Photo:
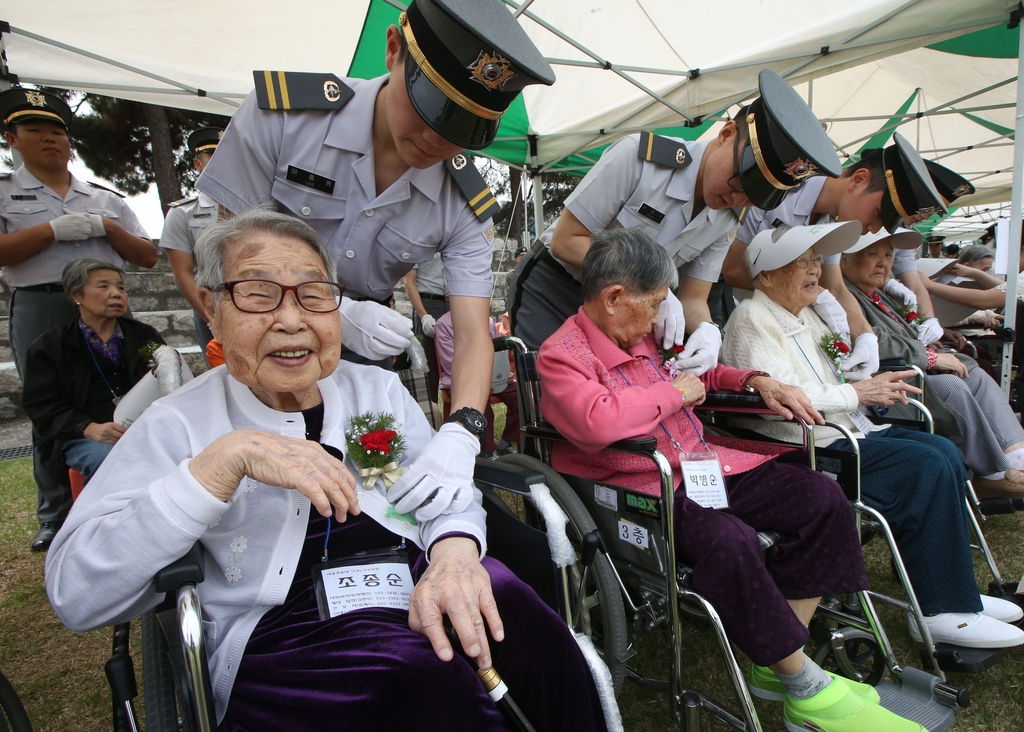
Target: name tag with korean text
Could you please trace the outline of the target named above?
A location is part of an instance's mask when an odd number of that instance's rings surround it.
[[[729,509],[729,501],[721,466],[716,456],[711,452],[697,453],[680,452],[680,465],[687,497],[704,508],[721,509]]]
[[[407,611],[414,584],[407,558],[403,550],[395,550],[391,552],[351,557],[318,565],[311,569],[321,620],[326,620],[357,610],[369,608],[390,608]]]

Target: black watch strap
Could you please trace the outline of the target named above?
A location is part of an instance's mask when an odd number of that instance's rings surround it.
[[[447,421],[449,423],[459,423],[471,433],[479,438],[482,438],[488,425],[487,421],[483,414],[477,410],[470,407],[463,407],[451,414]]]

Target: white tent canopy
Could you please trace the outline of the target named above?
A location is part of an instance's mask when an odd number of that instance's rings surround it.
[[[537,144],[518,161],[501,154],[508,162],[541,167],[638,129],[666,127],[715,114],[755,92],[757,71],[771,67],[795,84],[874,61],[877,73],[888,73],[904,87],[928,69],[927,60],[901,74],[879,59],[1008,21],[1014,0],[757,0],[735,0],[727,6],[701,3],[682,13],[678,0],[526,0],[521,4],[505,0],[555,69],[559,79],[553,88],[530,87],[524,94],[525,125],[500,131],[506,141],[533,138]],[[93,0],[89,2],[25,3],[8,5],[0,19],[10,26],[2,35],[8,70],[24,83],[63,87],[168,106],[228,114],[251,89],[253,68],[349,73],[359,53],[383,55],[382,26],[366,30],[381,34],[360,44],[365,22],[402,5],[392,0],[335,0],[329,3],[298,0],[285,4],[270,0],[160,1]],[[888,114],[887,99],[832,99],[815,89],[815,109],[820,116]],[[971,85],[971,70],[961,69],[963,79],[945,78],[927,101],[948,101],[953,89]],[[839,146],[860,133],[845,124],[832,135]],[[935,148],[953,144],[937,138]]]

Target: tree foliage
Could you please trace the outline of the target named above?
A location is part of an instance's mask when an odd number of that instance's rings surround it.
[[[533,197],[532,180],[526,187],[525,201],[519,191],[518,171],[498,161],[478,157],[478,167],[501,204],[501,208],[493,219],[497,235],[504,237],[521,238],[523,209],[528,208],[528,221],[530,241],[536,237],[533,216]],[[561,213],[566,198],[579,183],[580,178],[562,173],[544,173],[542,182],[545,227],[553,224]]]

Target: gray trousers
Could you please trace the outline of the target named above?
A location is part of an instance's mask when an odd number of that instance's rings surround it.
[[[928,375],[925,387],[932,391],[953,413],[961,434],[947,436],[958,448],[965,463],[978,477],[1005,471],[1010,467],[1004,452],[1007,447],[1024,440],[1024,430],[1016,419],[1004,395],[995,381],[979,368],[970,370],[967,380],[952,374]]]
[[[12,351],[19,375],[24,382],[24,366],[29,348],[34,341],[46,331],[75,319],[79,316],[78,310],[62,292],[34,292],[15,289],[10,302],[9,334]],[[37,517],[40,523],[56,521],[63,521],[70,509],[72,502],[70,491],[65,485],[65,481],[45,471],[38,448],[33,447],[34,473],[38,494]],[[33,429],[33,444],[37,441]]]
[[[194,319],[194,323],[198,345],[201,349],[204,359],[206,358],[206,349],[209,342],[213,339],[213,335],[205,321],[196,311],[193,311]],[[209,366],[208,360],[206,365]]]

